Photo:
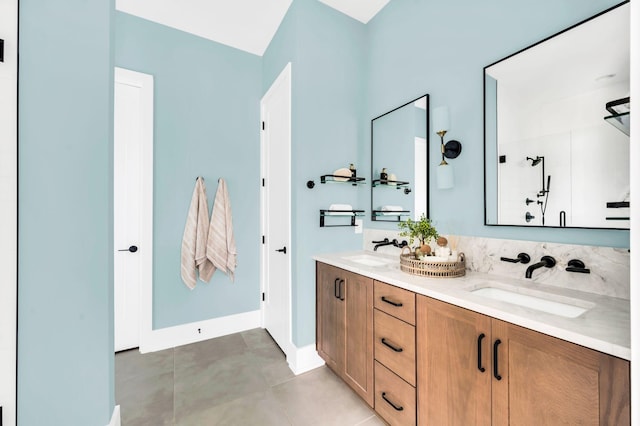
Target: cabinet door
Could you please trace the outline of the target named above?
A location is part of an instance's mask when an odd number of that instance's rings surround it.
[[[344,379],[369,405],[373,407],[374,395],[373,388],[374,384],[373,339],[373,280],[360,275],[344,271],[345,283],[343,289],[346,306],[345,327],[345,350]]]
[[[344,358],[345,304],[343,300],[344,274],[343,270],[318,262],[316,266],[316,343],[318,353],[332,370],[340,375],[344,364]]]
[[[491,425],[491,366],[490,361],[491,319],[486,316],[423,296],[418,295],[416,328],[417,338],[417,383],[418,405],[418,425]]]
[[[629,383],[629,362],[555,338],[498,320],[493,320],[493,343],[499,340],[498,351],[498,370],[501,380],[493,380],[493,424],[498,425],[626,425],[630,424]]]

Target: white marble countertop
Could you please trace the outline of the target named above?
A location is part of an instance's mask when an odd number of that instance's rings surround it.
[[[628,300],[535,283],[528,280],[468,271],[464,277],[456,278],[429,278],[416,276],[400,270],[399,257],[367,251],[355,251],[338,253],[318,254],[312,257],[317,261],[328,264],[464,308],[577,344],[630,361],[630,304]],[[577,302],[591,308],[576,318],[569,318],[473,294],[469,291],[489,285],[514,291],[528,292],[532,291],[541,292],[558,301]],[[373,256],[389,263],[382,266],[368,266],[347,259],[359,255]]]

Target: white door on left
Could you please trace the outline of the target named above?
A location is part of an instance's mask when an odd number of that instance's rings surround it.
[[[0,4],[0,39],[4,39],[3,60],[0,64],[0,425],[11,426],[16,425],[16,350],[17,278],[17,103],[17,49],[18,45],[17,28],[17,18],[18,4],[17,0],[2,0]]]
[[[147,309],[140,308],[151,303],[148,292],[142,290],[150,287],[151,273],[151,199],[152,187],[151,183],[152,145],[152,95],[149,102],[149,93],[153,94],[153,76],[117,68],[115,72],[114,103],[114,299],[114,347],[116,352],[141,346],[141,332]]]

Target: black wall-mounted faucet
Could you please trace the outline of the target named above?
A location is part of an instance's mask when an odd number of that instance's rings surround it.
[[[373,241],[371,242],[375,244],[374,249],[374,251],[377,251],[378,247],[386,246],[388,245],[392,245],[399,248],[404,248],[402,247],[408,246],[408,244],[406,240],[401,241],[403,242],[398,242],[398,240],[394,239],[390,242],[388,238],[383,239],[385,240],[377,241]]]
[[[526,264],[530,262],[530,256],[526,253],[519,253],[515,259],[505,257],[501,257],[500,260],[503,261],[513,263],[521,263]]]
[[[556,262],[554,258],[550,256],[543,256],[540,262],[534,264],[529,266],[526,271],[525,277],[528,279],[532,278],[532,275],[533,271],[542,267],[551,268],[555,266]]]

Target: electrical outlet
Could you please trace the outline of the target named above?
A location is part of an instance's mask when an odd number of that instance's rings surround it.
[[[363,231],[363,219],[356,219],[355,222],[354,232],[357,234],[361,234]]]

